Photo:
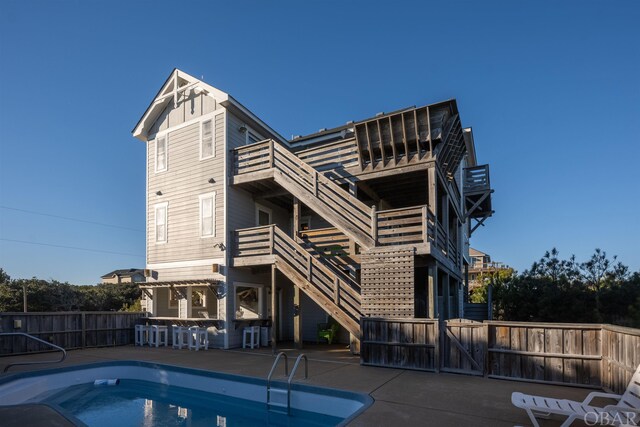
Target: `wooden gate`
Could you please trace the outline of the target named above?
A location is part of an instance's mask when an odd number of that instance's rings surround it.
[[[452,319],[443,322],[441,328],[441,334],[440,338],[441,342],[440,371],[484,376],[485,368],[487,333],[486,325],[482,323],[470,320],[462,319]]]

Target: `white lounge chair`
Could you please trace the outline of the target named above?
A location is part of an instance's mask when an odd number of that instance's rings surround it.
[[[563,399],[556,399],[524,394],[517,392],[512,393],[512,404],[526,411],[535,427],[539,427],[536,417],[547,417],[553,414],[568,417],[561,427],[567,427],[576,420],[580,420],[590,425],[640,426],[640,366],[638,366],[624,394],[620,395],[601,392],[591,392],[582,403]],[[595,398],[606,398],[616,400],[615,404],[602,407],[591,406],[591,401]]]

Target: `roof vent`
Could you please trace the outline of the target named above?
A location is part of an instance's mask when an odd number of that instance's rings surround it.
[[[317,132],[323,132],[327,130],[327,128],[322,128]]]
[[[292,135],[292,140],[293,140],[297,139],[301,137],[301,135]]]
[[[385,114],[384,112],[379,112],[374,116],[379,117]]]
[[[348,125],[352,124],[355,122],[352,120],[350,120],[345,123]]]

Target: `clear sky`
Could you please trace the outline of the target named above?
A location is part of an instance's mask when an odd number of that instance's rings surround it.
[[[57,1],[1,0],[0,5],[0,264],[13,278],[52,278],[77,284],[97,283],[101,275],[117,268],[144,267],[145,242],[144,237],[145,147],[129,133],[173,68],[179,68],[231,94],[284,136],[309,133],[400,108],[457,98],[463,126],[473,126],[479,163],[490,163],[496,214],[472,238],[472,245],[521,270],[555,245],[563,256],[574,254],[583,260],[599,246],[635,270],[640,269],[640,143],[640,0],[588,1],[268,1]]]

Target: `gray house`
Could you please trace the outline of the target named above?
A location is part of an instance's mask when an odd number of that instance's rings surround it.
[[[147,147],[146,185],[147,251],[143,304],[155,319],[208,324],[212,346],[227,348],[240,346],[245,326],[270,326],[274,340],[316,341],[318,325],[330,320],[340,325],[339,339],[358,347],[360,317],[447,318],[462,316],[465,269],[469,264],[468,241],[472,231],[492,214],[488,165],[477,165],[471,128],[462,128],[455,100],[418,108],[412,107],[287,141],[231,96],[177,69],[172,72],[132,132]]]

